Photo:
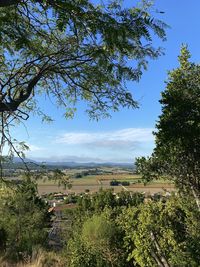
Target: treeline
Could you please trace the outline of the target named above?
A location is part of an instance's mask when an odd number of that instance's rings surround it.
[[[130,184],[130,182],[128,181],[121,181],[113,179],[114,180],[110,181],[110,185],[112,186],[116,186],[120,185],[125,186],[129,186]]]

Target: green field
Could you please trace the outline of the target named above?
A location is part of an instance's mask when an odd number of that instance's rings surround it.
[[[70,177],[69,181],[72,186],[71,190],[62,186],[58,186],[55,181],[49,180],[38,180],[38,190],[40,194],[50,193],[54,192],[77,193],[81,193],[89,190],[89,192],[98,192],[101,188],[105,189],[112,188],[116,193],[122,190],[143,192],[153,194],[153,193],[164,192],[165,190],[170,191],[174,190],[173,184],[169,181],[163,180],[163,179],[155,181],[145,186],[143,184],[140,176],[135,174],[130,174],[130,171],[115,169],[109,169],[110,173],[105,173],[109,171],[102,168],[102,174],[86,175],[80,178],[73,178],[74,174],[81,173],[85,171],[84,169],[78,170],[75,169],[70,171],[66,170],[66,177]],[[116,186],[110,186],[110,182],[113,180],[122,181],[126,181],[130,183],[129,187],[120,185]]]

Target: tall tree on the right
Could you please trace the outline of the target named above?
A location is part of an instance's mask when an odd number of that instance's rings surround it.
[[[162,112],[156,125],[155,140],[156,146],[150,158],[139,158],[136,163],[138,172],[142,173],[144,179],[148,181],[154,178],[164,176],[173,180],[182,193],[189,192],[194,196],[199,210],[200,212],[200,65],[189,62],[190,54],[187,46],[182,46],[179,58],[180,66],[177,68],[169,72],[169,76],[165,90],[162,94],[162,98],[160,102],[162,105]]]

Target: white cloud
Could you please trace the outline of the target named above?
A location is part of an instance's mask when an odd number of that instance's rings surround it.
[[[84,145],[88,147],[92,146],[94,149],[95,147],[102,148],[108,148],[117,149],[121,148],[121,149],[125,148],[132,147],[132,148],[141,144],[141,143],[148,142],[153,142],[154,138],[152,134],[153,129],[151,128],[128,128],[124,129],[115,131],[99,132],[68,132],[56,138],[56,143],[70,145]]]
[[[31,144],[27,144],[29,148],[29,151],[34,152],[40,151],[44,149],[44,148]]]

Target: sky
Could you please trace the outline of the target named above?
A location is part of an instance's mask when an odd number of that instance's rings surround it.
[[[88,116],[84,111],[84,104],[79,104],[77,112],[72,120],[66,120],[63,115],[65,111],[55,106],[44,99],[41,102],[44,109],[54,120],[52,124],[42,123],[40,118],[33,116],[23,125],[14,128],[13,136],[20,141],[24,141],[28,144],[30,149],[26,154],[27,157],[35,160],[48,161],[104,162],[132,163],[136,157],[150,155],[154,147],[154,139],[152,132],[155,128],[155,124],[161,112],[161,107],[158,100],[161,98],[161,93],[165,88],[165,82],[167,79],[167,72],[178,66],[177,57],[179,55],[181,44],[187,44],[192,56],[191,60],[196,63],[200,62],[200,0],[155,0],[154,10],[164,11],[164,13],[158,16],[171,27],[167,31],[167,41],[154,40],[154,46],[163,46],[165,54],[156,60],[150,61],[148,69],[143,75],[139,83],[128,83],[128,88],[139,103],[139,109],[134,110],[122,109],[116,113],[112,113],[112,118],[103,119],[97,122],[89,120]],[[125,4],[130,5],[136,1],[124,0]],[[156,13],[154,17],[158,17]]]

